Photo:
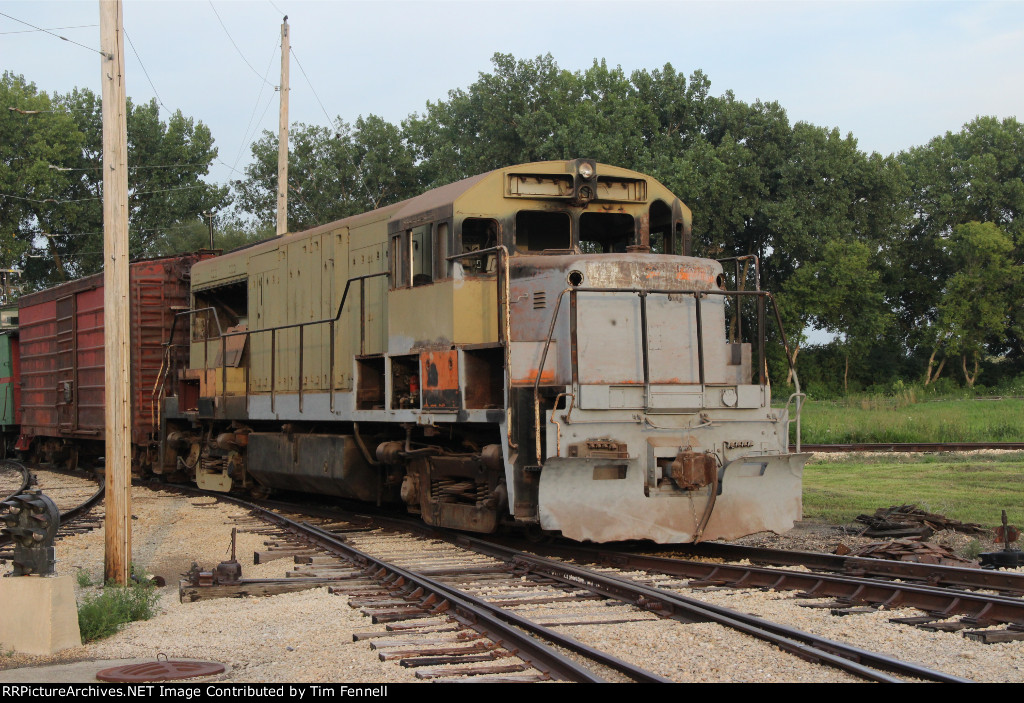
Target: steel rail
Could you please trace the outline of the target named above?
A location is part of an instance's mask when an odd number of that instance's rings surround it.
[[[1009,450],[1024,450],[1024,442],[954,442],[952,443],[862,443],[840,444],[802,444],[803,451],[828,453],[833,452],[901,452],[916,453],[960,451],[972,451],[986,449]],[[792,451],[794,445],[789,445]]]
[[[608,554],[605,563],[705,581],[717,584],[746,588],[770,588],[776,590],[800,590],[814,597],[830,597],[849,602],[861,602],[892,607],[912,607],[931,613],[940,613],[944,616],[963,615],[990,624],[1002,623],[1024,625],[1024,600],[1012,597],[978,593],[960,590],[847,575],[833,575],[736,564],[723,564],[633,555],[618,555]]]
[[[812,569],[844,573],[848,575],[911,580],[938,586],[1004,591],[1010,594],[1024,594],[1024,574],[1020,573],[958,566],[927,564],[872,558],[744,546],[724,543],[706,542],[699,545],[673,545],[671,549],[676,552],[685,551],[695,555],[736,560],[748,559],[752,562],[763,564],[802,566]],[[633,557],[629,553],[622,557]]]
[[[534,632],[565,648],[576,651],[597,662],[615,669],[639,682],[650,683],[671,681],[603,652],[591,648],[563,634],[550,630],[499,607],[460,591],[372,556],[346,543],[328,531],[307,523],[302,523],[238,498],[183,486],[174,486],[179,489],[210,495],[250,509],[262,518],[289,530],[315,545],[335,553],[342,553],[350,560],[375,573],[375,578],[389,574],[393,585],[422,600],[431,598],[426,593],[434,594],[438,614],[455,615],[459,621],[483,634],[546,675],[563,680],[585,683],[605,683],[604,679],[562,655],[549,646],[522,631]]]
[[[455,540],[460,544],[474,542],[482,554],[504,557],[533,571],[577,585],[585,586],[611,598],[623,601],[665,616],[690,621],[712,621],[747,633],[787,651],[810,660],[829,664],[863,677],[881,682],[898,683],[901,679],[885,675],[884,670],[937,682],[963,684],[972,682],[968,679],[834,641],[789,626],[767,621],[758,617],[682,596],[673,591],[645,585],[629,579],[602,574],[578,567],[516,552],[510,548],[471,537],[462,537]]]
[[[901,583],[850,573],[832,575],[794,571],[749,565],[703,562],[583,548],[554,548],[545,548],[546,553],[586,560],[622,568],[636,569],[742,588],[770,588],[776,590],[799,590],[816,597],[830,597],[849,602],[862,602],[893,607],[911,607],[948,617],[960,615],[975,619],[980,623],[1024,625],[1024,600],[1015,597],[986,594],[940,587],[932,583]],[[993,584],[1017,586],[1003,589],[1018,592],[1024,580],[1023,574],[1011,575],[952,567],[939,568],[949,582],[964,586],[964,580],[979,588],[993,588]],[[932,581],[927,577],[934,565],[912,564],[873,559],[857,558],[850,565],[850,571],[861,570],[895,578],[917,577],[921,581]],[[799,557],[784,560],[789,565],[820,566],[827,561],[836,566],[837,562],[825,559],[799,561]],[[737,549],[730,558],[757,558],[754,554]],[[721,556],[729,552],[728,545],[715,545],[720,551],[702,554]],[[812,557],[828,557],[833,555],[810,555]],[[971,571],[980,572],[972,576]]]
[[[882,672],[889,671],[920,679],[942,682],[968,683],[972,681],[834,641],[722,607],[712,605],[669,591],[539,558],[499,544],[402,518],[373,516],[372,521],[400,530],[411,530],[426,537],[437,538],[545,575],[572,586],[587,588],[593,592],[646,609],[657,614],[686,622],[714,621],[772,643],[784,650],[808,660],[826,663],[869,680],[889,682],[902,682]],[[306,531],[301,524],[235,497],[179,486],[185,490],[214,496],[268,514],[268,519],[291,530]],[[331,536],[332,544],[323,546],[333,551],[335,542],[341,549],[352,553],[354,562],[363,563],[362,559],[376,560]],[[503,612],[499,607],[483,602],[491,612]],[[581,550],[563,549],[579,558]]]
[[[515,627],[532,632],[627,675],[641,683],[671,683],[671,681],[633,665],[609,654],[589,647],[572,638],[533,622],[499,606],[444,584],[373,557],[339,540],[328,531],[307,523],[300,523],[307,534],[314,533],[318,542],[324,543],[333,550],[340,549],[360,559],[365,559],[382,568],[408,579],[417,586],[438,594],[461,610],[465,610],[470,625],[476,624],[483,614],[488,636],[500,643],[493,635],[507,638],[509,632],[516,633]],[[583,682],[604,682],[590,671],[565,659],[571,666],[569,673],[581,678],[565,677],[569,680]],[[555,653],[540,642],[543,649],[540,654],[545,659]],[[533,649],[535,640],[529,639],[525,640],[528,650]],[[492,618],[498,621],[497,631],[491,629],[495,623]],[[510,632],[505,623],[515,626]],[[521,657],[520,651],[512,650]],[[407,586],[406,591],[415,590]],[[522,635],[516,634],[517,639]]]
[[[84,515],[103,499],[105,492],[105,481],[99,478],[97,490],[88,498],[80,504],[60,514],[60,528]],[[0,546],[4,546],[13,542],[12,538],[7,535],[0,535]],[[11,460],[5,460],[8,462],[20,465],[28,478],[30,470],[25,466]],[[29,479],[26,478],[26,483],[21,492],[28,488]],[[48,467],[47,471],[59,471]]]
[[[651,607],[645,608],[662,615],[688,621],[709,619],[729,627],[737,626],[752,635],[773,643],[783,649],[806,659],[828,663],[870,680],[900,682],[877,670],[897,672],[912,677],[941,682],[970,683],[970,680],[831,640],[719,606],[715,606],[668,591],[533,556],[503,545],[417,522],[393,517],[373,517],[376,522],[391,525],[397,529],[411,529],[425,536],[439,538],[480,553],[510,562],[573,586],[589,588],[592,592],[642,607],[668,604],[680,610],[681,615]],[[542,551],[559,553],[563,556],[579,559],[582,553],[599,551],[585,548],[563,548],[544,546]],[[606,593],[590,585],[600,581],[611,586]]]
[[[27,490],[31,483],[31,476],[29,468],[22,463],[9,459],[2,459],[0,464],[5,465],[10,465],[20,472],[22,477],[21,481],[21,485],[18,489],[6,496],[0,497],[0,501],[6,500]]]
[[[461,536],[452,538],[455,543],[485,554],[510,561],[536,572],[663,615],[686,621],[713,621],[772,643],[784,650],[807,659],[828,664],[870,680],[890,682],[902,681],[881,672],[888,671],[926,680],[951,683],[966,683],[970,680],[835,641],[723,607],[702,602],[668,590],[647,586],[628,579],[602,574],[578,567],[537,557],[501,545],[470,537]]]

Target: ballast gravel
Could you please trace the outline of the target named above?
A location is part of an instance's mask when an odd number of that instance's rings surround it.
[[[353,642],[353,632],[383,631],[342,595],[331,595],[323,588],[260,598],[236,598],[180,603],[177,583],[194,562],[207,570],[230,557],[231,527],[238,527],[236,554],[245,578],[279,578],[294,565],[289,558],[253,564],[253,552],[266,550],[267,535],[245,531],[255,526],[242,508],[204,498],[192,498],[135,487],[132,500],[133,561],[141,571],[166,579],[154,619],[131,623],[110,638],[44,657],[0,651],[0,681],[5,681],[5,670],[95,660],[97,672],[107,660],[135,658],[155,660],[160,653],[172,658],[226,663],[229,672],[208,680],[232,682],[308,682],[381,683],[418,682],[415,669],[402,667],[395,661],[382,662],[367,641]],[[682,624],[638,614],[639,622],[562,627],[571,636],[678,682],[849,682],[859,680],[839,670],[808,663],[775,647],[709,623]],[[666,578],[664,587],[679,587],[685,595],[751,613],[826,637],[978,681],[1024,682],[1024,642],[984,645],[955,633],[929,632],[888,622],[890,617],[916,615],[918,611],[877,611],[838,618],[821,609],[802,608],[791,593],[732,590],[691,591]],[[62,539],[57,546],[57,573],[96,582],[102,579],[104,548],[102,528]],[[629,609],[592,600],[517,608],[520,613],[543,620],[604,619]],[[75,586],[79,601],[97,590],[95,586]],[[652,580],[648,574],[633,574],[637,579]]]

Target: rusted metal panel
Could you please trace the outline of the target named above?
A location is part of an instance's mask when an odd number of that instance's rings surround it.
[[[420,354],[420,379],[424,409],[456,411],[461,407],[461,399],[459,379],[458,350],[451,350],[424,352]]]
[[[444,347],[455,345],[492,343],[498,340],[498,310],[495,280],[466,280],[440,281],[432,284],[388,291],[388,351],[393,354],[407,353],[414,350]]]

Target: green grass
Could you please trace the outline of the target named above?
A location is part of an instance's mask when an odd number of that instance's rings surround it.
[[[875,455],[839,461],[820,458],[805,466],[803,498],[804,519],[824,521],[835,524],[851,523],[857,515],[896,505],[915,504],[921,509],[964,522],[975,522],[989,528],[1000,524],[1001,510],[1006,509],[1010,523],[1024,528],[1024,453],[1013,452],[1004,454],[895,456]]]
[[[803,442],[807,444],[841,444],[863,442],[974,442],[995,441],[1024,442],[1024,399],[988,400],[948,400],[929,402],[914,402],[904,397],[865,396],[841,401],[811,401],[804,404],[801,421]]]
[[[96,596],[87,596],[79,606],[78,611],[79,624],[83,643],[98,640],[114,634],[126,623],[138,620],[148,620],[155,614],[157,601],[159,596],[151,585],[134,583],[126,587],[109,584]]]

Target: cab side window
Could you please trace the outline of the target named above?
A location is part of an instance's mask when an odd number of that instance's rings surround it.
[[[459,253],[464,254],[491,249],[499,244],[499,226],[496,220],[488,218],[466,218],[462,223]],[[467,275],[485,275],[496,270],[497,255],[492,252],[475,257],[470,256],[459,259],[463,269],[463,273]]]

